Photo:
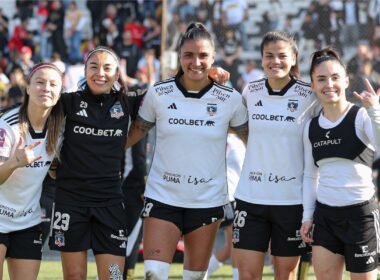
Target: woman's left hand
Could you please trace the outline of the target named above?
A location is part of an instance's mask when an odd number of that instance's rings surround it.
[[[375,106],[379,104],[380,89],[379,88],[376,92],[368,80],[369,79],[365,79],[365,83],[367,90],[363,91],[359,94],[356,92],[353,93],[356,98],[360,100],[365,108],[369,108]]]
[[[208,75],[211,79],[220,84],[222,84],[226,83],[229,79],[230,77],[230,73],[222,68],[218,67],[212,67],[209,71]]]

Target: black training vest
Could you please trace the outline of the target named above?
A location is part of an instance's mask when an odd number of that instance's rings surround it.
[[[360,108],[354,105],[350,109],[345,117],[340,124],[333,128],[327,129],[320,127],[318,120],[319,117],[314,117],[311,121],[309,131],[309,139],[312,145],[312,152],[315,164],[316,166],[318,161],[327,158],[331,158],[335,157],[353,160],[371,167],[373,156],[373,152],[357,137],[355,127],[355,121],[358,111]]]

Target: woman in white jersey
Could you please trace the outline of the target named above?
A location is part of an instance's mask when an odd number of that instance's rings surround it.
[[[243,97],[247,105],[249,120],[249,132],[246,155],[239,183],[235,193],[236,203],[235,218],[233,226],[233,255],[238,267],[240,279],[261,279],[265,256],[270,243],[270,251],[273,256],[276,279],[291,279],[295,276],[300,254],[306,253],[308,248],[303,242],[299,233],[302,217],[302,193],[303,153],[302,134],[305,123],[316,113],[317,101],[308,84],[298,80],[299,75],[298,64],[298,51],[294,39],[290,34],[283,32],[269,32],[264,37],[261,44],[262,64],[267,78],[249,83],[243,91]]]
[[[306,242],[313,242],[313,264],[317,279],[342,279],[344,265],[351,274],[351,279],[377,279],[377,271],[379,252],[379,211],[378,206],[374,199],[375,193],[375,187],[372,181],[371,170],[375,150],[378,151],[380,147],[380,117],[379,94],[374,91],[368,80],[365,81],[367,90],[359,94],[353,93],[362,103],[364,108],[359,107],[347,101],[345,91],[348,86],[349,79],[347,75],[346,68],[336,51],[330,48],[326,48],[313,54],[310,72],[312,89],[319,99],[323,107],[321,114],[306,124],[304,134],[305,160],[304,183],[304,204],[303,224],[301,230],[302,239]]]
[[[41,210],[39,201],[42,189],[42,182],[48,170],[56,152],[56,145],[63,122],[63,113],[61,103],[57,103],[62,90],[62,73],[54,64],[42,63],[36,65],[29,74],[24,103],[3,113],[0,118],[0,278],[2,280],[4,259],[7,259],[9,275],[10,279],[37,279],[41,260],[42,243]]]
[[[223,206],[229,202],[226,177],[225,151],[228,127],[232,127],[240,136],[246,136],[247,128],[247,113],[240,94],[233,89],[218,84],[209,78],[208,74],[215,57],[215,50],[211,35],[201,23],[191,23],[180,41],[179,50],[180,68],[176,77],[157,83],[149,89],[140,108],[137,120],[132,124],[128,138],[128,146],[133,145],[156,124],[156,144],[153,159],[144,194],[146,198],[142,216],[144,220],[144,266],[146,279],[168,279],[169,269],[179,238],[183,235],[185,246],[184,273],[183,279],[205,279],[209,260],[218,227],[224,215]]]

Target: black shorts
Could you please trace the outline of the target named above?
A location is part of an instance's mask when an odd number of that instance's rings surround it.
[[[235,201],[234,201],[227,204],[225,206],[225,216],[221,223],[220,228],[223,228],[232,225],[234,219]]]
[[[273,205],[264,205],[248,203],[237,199],[236,204],[235,216],[233,226],[233,238],[232,240],[234,248],[266,252],[270,244],[271,254],[275,256],[300,256],[310,251],[311,247],[303,242],[300,233],[303,209],[302,205],[287,205],[283,206]]]
[[[314,241],[313,245],[317,245],[322,246],[332,252],[344,256],[347,271],[355,273],[362,273],[371,271],[377,268],[378,262],[380,245],[379,240],[379,209],[377,203],[373,200],[350,206],[338,207],[328,206],[317,202],[314,217],[314,228],[313,237]]]
[[[25,229],[8,233],[0,233],[0,244],[4,244],[7,248],[6,257],[20,259],[41,260],[42,254],[42,233],[41,224]]]
[[[53,204],[53,210],[51,232],[49,240],[49,245],[51,249],[66,252],[76,252],[85,251],[89,249],[93,250],[94,254],[110,254],[120,256],[126,256],[126,245],[128,233],[126,228],[126,213],[124,205],[122,202],[114,205],[105,207],[84,207],[59,204]]]
[[[198,228],[203,226],[208,225],[221,219],[224,217],[224,208],[223,206],[208,208],[185,208],[168,205],[152,199],[145,198],[144,207],[141,213],[141,218],[149,217],[153,217],[174,223],[182,232],[184,235]]]

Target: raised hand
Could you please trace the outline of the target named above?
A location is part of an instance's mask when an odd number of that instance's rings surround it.
[[[42,158],[42,156],[40,155],[36,156],[34,153],[33,149],[37,146],[41,144],[41,141],[37,141],[27,146],[24,146],[24,141],[21,136],[20,139],[13,156],[13,160],[14,160],[17,167],[23,167],[33,162]]]
[[[369,108],[375,106],[379,104],[380,89],[379,88],[376,92],[368,80],[369,79],[365,79],[365,85],[367,89],[367,90],[361,92],[360,94],[356,92],[353,93],[356,98],[360,100],[365,108]]]

